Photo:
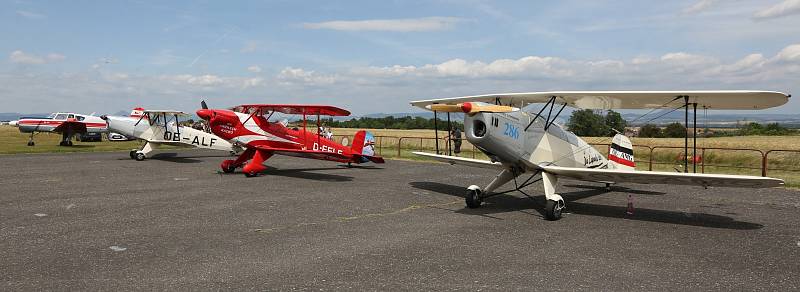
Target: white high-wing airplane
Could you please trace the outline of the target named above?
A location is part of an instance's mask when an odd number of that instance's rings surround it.
[[[776,178],[734,175],[636,171],[631,141],[626,137],[618,134],[612,139],[608,160],[592,146],[554,122],[565,106],[583,109],[656,109],[685,108],[687,124],[689,107],[709,109],[744,110],[767,109],[785,104],[790,96],[781,92],[763,91],[728,91],[570,91],[494,94],[414,101],[411,105],[437,112],[463,112],[466,139],[492,160],[488,161],[419,152],[415,154],[454,164],[497,169],[501,171],[484,189],[472,184],[467,188],[466,205],[470,208],[478,208],[486,197],[507,192],[492,193],[499,187],[514,179],[516,191],[537,181],[542,181],[546,198],[545,215],[548,220],[559,220],[565,205],[564,199],[556,193],[557,178],[561,177],[605,183],[607,187],[614,183],[666,184],[761,188],[782,186],[784,181]],[[518,185],[517,177],[526,172],[534,173],[526,180]],[[540,179],[534,179],[536,175],[541,175]],[[543,104],[541,108],[533,104]]]
[[[131,116],[127,117],[115,116],[100,116],[107,123],[109,131],[146,141],[140,149],[130,150],[130,157],[138,161],[142,161],[155,149],[162,145],[170,145],[187,146],[224,151],[235,153],[241,151],[238,147],[234,147],[231,143],[212,134],[189,127],[181,126],[178,122],[179,117],[185,117],[190,115],[180,111],[166,110],[142,110],[139,114],[135,109]]]

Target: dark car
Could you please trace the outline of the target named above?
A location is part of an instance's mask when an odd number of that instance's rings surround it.
[[[77,141],[86,142],[101,142],[102,140],[102,134],[100,133],[96,133],[90,132],[92,133],[84,133],[76,135],[76,137]]]

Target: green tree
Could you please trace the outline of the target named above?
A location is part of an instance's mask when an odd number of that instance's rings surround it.
[[[664,129],[663,134],[666,137],[675,138],[679,138],[684,137],[687,133],[686,129],[681,123],[675,122],[674,123],[668,124],[666,128]]]
[[[606,124],[605,118],[602,116],[589,109],[584,109],[582,110],[574,111],[569,119],[567,123],[568,130],[579,136],[591,136],[595,137],[600,136],[608,136],[610,133],[610,128]]]
[[[661,128],[653,124],[646,124],[641,127],[639,132],[638,137],[653,138],[658,138],[663,136]]]
[[[620,114],[610,109],[606,114],[605,119],[605,125],[610,128],[608,129],[615,130],[620,133],[624,133],[628,122],[624,120]]]

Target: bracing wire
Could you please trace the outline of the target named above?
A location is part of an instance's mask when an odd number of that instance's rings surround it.
[[[630,124],[648,115],[657,110],[666,110],[666,106],[681,98],[677,97],[665,103],[658,107],[652,109],[646,113],[641,115],[635,119],[630,122]],[[582,146],[572,152],[557,159],[551,163],[555,163],[567,158],[572,157],[577,153],[581,152],[590,147],[594,147],[590,144],[586,142],[586,145]],[[648,122],[652,121],[665,115],[675,111],[686,106],[685,104],[678,107],[674,108],[654,118],[647,121]],[[606,143],[614,137],[606,137],[599,142],[594,144]]]

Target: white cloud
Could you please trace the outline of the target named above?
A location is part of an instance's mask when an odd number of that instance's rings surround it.
[[[210,106],[223,106],[251,102],[294,102],[334,104],[348,109],[355,113],[398,112],[412,111],[407,102],[414,99],[456,96],[496,92],[564,90],[668,90],[691,89],[752,89],[775,90],[793,93],[800,90],[797,79],[800,74],[800,43],[787,46],[776,52],[752,53],[733,60],[686,52],[676,52],[655,56],[640,56],[629,59],[575,59],[547,56],[528,56],[514,59],[474,60],[456,58],[423,64],[401,64],[382,66],[358,66],[334,71],[312,68],[287,67],[276,74],[261,74],[254,76],[242,70],[241,75],[198,74],[149,75],[144,73],[115,72],[112,68],[67,74],[33,71],[27,74],[0,74],[0,101],[14,111],[26,112],[56,110],[63,108],[83,108],[87,111],[114,112],[139,105],[192,111],[197,108],[200,98],[207,99]],[[797,111],[796,103],[782,111]],[[3,97],[15,96],[13,101]]]
[[[777,18],[795,14],[800,14],[800,0],[786,0],[782,2],[773,6],[769,7],[754,14],[753,18],[757,20],[763,20]]]
[[[780,51],[777,55],[775,59],[779,61],[795,62],[800,61],[800,44],[795,44],[786,47]]]
[[[709,8],[715,2],[717,2],[717,0],[700,0],[695,3],[691,6],[685,8],[683,11],[684,14],[693,14],[701,12]]]
[[[309,29],[325,29],[345,31],[383,31],[406,32],[431,31],[447,30],[452,28],[457,23],[463,19],[452,17],[426,17],[424,18],[398,19],[381,19],[365,20],[347,21],[343,20],[314,23],[304,23],[303,27]]]
[[[297,83],[308,85],[323,85],[332,84],[336,82],[336,77],[331,75],[322,75],[318,74],[314,71],[307,71],[303,69],[299,68],[286,67],[278,74],[277,78],[285,85],[289,85]]]
[[[685,14],[693,14],[701,12],[707,9],[712,6],[712,4],[718,0],[701,0],[699,1],[698,1],[694,4],[684,9],[683,12]]]
[[[255,65],[247,67],[247,69],[248,71],[254,73],[258,73],[262,72],[262,70],[259,66]]]
[[[42,14],[28,11],[19,10],[15,12],[17,15],[30,19],[42,19],[47,18],[47,16]]]
[[[12,52],[9,56],[9,61],[13,63],[24,64],[42,64],[62,61],[66,58],[63,54],[51,53],[45,56],[40,56],[33,54],[24,52],[20,50],[17,50]]]

